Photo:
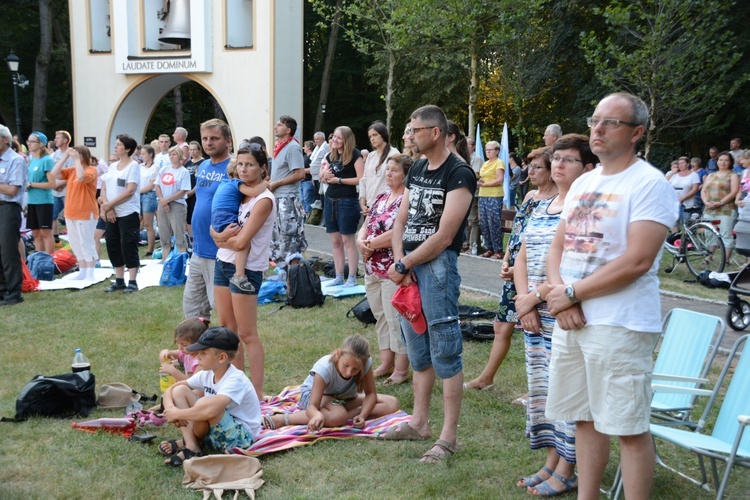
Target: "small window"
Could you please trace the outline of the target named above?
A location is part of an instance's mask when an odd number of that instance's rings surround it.
[[[110,6],[109,0],[89,0],[89,13],[90,53],[110,53],[112,49]]]
[[[230,49],[244,49],[253,47],[254,30],[253,27],[253,0],[225,0],[225,11],[226,35],[225,48]]]

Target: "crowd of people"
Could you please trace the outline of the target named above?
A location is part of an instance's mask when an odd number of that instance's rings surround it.
[[[489,390],[509,349],[515,325],[523,326],[527,377],[526,430],[531,449],[546,449],[545,464],[516,484],[534,495],[551,496],[577,489],[583,498],[597,498],[612,436],[617,436],[622,456],[623,485],[628,498],[648,498],[653,475],[654,448],[648,431],[652,345],[661,328],[657,273],[661,246],[676,220],[702,213],[718,220],[729,253],[733,221],[746,204],[750,155],[736,138],[727,153],[712,147],[706,170],[699,158],[680,157],[666,176],[635,153],[648,123],[648,107],[637,97],[620,92],[601,99],[588,121],[590,135],[564,134],[556,123],[546,128],[543,145],[526,156],[511,154],[507,166],[498,158],[500,146],[495,140],[485,144],[486,162],[480,161],[473,142],[435,105],[414,110],[403,134],[403,152],[392,146],[387,128],[379,121],[368,127],[369,152],[357,148],[353,131],[344,125],[300,145],[294,117],[282,115],[274,127],[276,139],[270,154],[260,136],[240,142],[236,150],[229,126],[220,119],[207,120],[200,127],[200,142],[187,143],[187,130],[176,128],[172,148],[168,134],[141,148],[131,136],[118,135],[108,169],[83,146],[70,147],[70,134],[61,130],[54,135],[58,150],[47,160],[45,134],[36,131],[28,136],[28,162],[10,149],[12,138],[7,127],[0,127],[0,243],[2,304],[20,303],[19,241],[24,193],[28,189],[27,223],[39,251],[54,249],[55,192],[67,187],[64,213],[70,242],[86,280],[97,261],[96,236],[102,224],[116,280],[106,291],[136,292],[141,227],[147,232],[148,255],[154,251],[154,215],[166,259],[172,235],[178,252],[193,249],[182,307],[187,321],[207,326],[215,309],[220,327],[196,329],[169,358],[196,356],[195,373],[170,387],[164,398],[165,417],[182,429],[183,442],[165,441],[159,447],[171,466],[200,453],[201,441],[219,449],[249,445],[263,427],[304,424],[312,430],[386,414],[399,408],[395,398],[376,394],[375,379],[384,378],[384,386],[413,380],[414,402],[412,419],[380,435],[381,440],[429,440],[432,387],[441,379],[443,420],[438,439],[423,453],[422,462],[441,462],[459,451],[458,426],[464,390]],[[270,259],[282,268],[296,263],[306,249],[305,220],[315,209],[322,210],[334,257],[334,286],[356,286],[358,262],[364,262],[366,295],[375,318],[380,364],[374,368],[367,341],[357,335],[317,362],[302,385],[300,412],[261,419],[257,400],[263,397],[265,353],[257,325],[257,296]],[[461,332],[457,318],[460,277],[457,264],[460,252],[479,253],[484,257],[502,260],[494,340],[486,368],[474,379],[464,384]],[[509,241],[503,244],[501,201],[506,189],[518,200]],[[393,296],[407,287],[416,292],[418,315],[401,315]],[[193,391],[211,388],[211,398],[199,399]],[[510,169],[510,185],[504,187],[505,169]]]

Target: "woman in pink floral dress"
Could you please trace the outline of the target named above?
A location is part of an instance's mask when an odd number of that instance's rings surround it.
[[[405,155],[397,155],[388,160],[386,171],[386,190],[377,196],[358,235],[356,243],[365,265],[365,286],[367,299],[376,321],[376,329],[380,353],[380,366],[373,372],[376,377],[391,376],[383,383],[387,385],[404,383],[408,378],[409,363],[406,348],[401,338],[401,330],[397,313],[391,304],[391,299],[397,287],[388,277],[387,270],[394,262],[391,244],[392,227],[402,200],[405,187],[403,181],[413,160]]]

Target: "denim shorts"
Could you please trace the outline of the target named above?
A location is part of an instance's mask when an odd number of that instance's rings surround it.
[[[150,213],[155,213],[158,207],[157,197],[155,191],[149,191],[151,192],[141,194],[140,197],[141,214]]]
[[[65,202],[65,196],[60,197],[53,197],[53,220],[57,220],[60,214],[63,213]]]
[[[400,317],[403,338],[411,365],[415,371],[422,371],[432,366],[437,376],[443,379],[450,378],[462,371],[462,334],[459,326],[458,307],[459,289],[461,280],[457,268],[457,251],[445,250],[433,260],[417,266],[413,268],[421,295],[422,309],[428,328],[426,334],[416,334],[410,322]]]
[[[249,448],[253,443],[253,439],[249,431],[229,413],[226,410],[221,420],[215,426],[210,426],[208,434],[204,437],[204,443],[215,451],[225,451],[234,448]]]
[[[356,234],[361,215],[361,209],[358,198],[343,198],[337,199],[327,198],[324,208],[324,214],[327,233],[339,233],[343,235],[351,235]]]
[[[245,269],[245,275],[256,290],[253,292],[247,292],[240,289],[230,282],[231,278],[235,275],[236,268],[235,264],[226,262],[216,259],[213,285],[216,287],[230,287],[230,293],[248,295],[258,295],[263,279],[263,273],[260,271],[253,271]]]

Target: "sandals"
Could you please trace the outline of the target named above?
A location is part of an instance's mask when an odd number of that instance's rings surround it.
[[[423,436],[416,430],[406,423],[402,423],[399,427],[392,428],[377,436],[377,440],[385,440],[398,441],[402,440],[421,441],[429,439],[429,436]]]
[[[494,253],[492,250],[489,250],[480,255],[480,257],[487,258],[491,258]]]
[[[179,447],[176,440],[172,439],[173,440],[164,441],[158,445],[158,449],[161,454],[167,456],[173,456],[184,448]],[[163,447],[165,443],[170,446],[171,452],[167,452]]]
[[[179,467],[183,465],[183,462],[195,457],[202,457],[203,455],[202,451],[195,452],[187,448],[185,448],[179,451],[184,455],[181,457],[179,456],[179,452],[171,456],[168,462],[164,464],[173,467]]]
[[[434,443],[433,447],[423,454],[421,462],[426,463],[436,463],[441,462],[447,459],[458,451],[458,445],[451,444],[450,442],[440,439],[439,439]],[[433,450],[434,446],[442,449],[442,453],[438,451]]]
[[[276,430],[276,425],[273,420],[273,415],[262,415],[262,429],[271,430]],[[284,426],[288,426],[291,425],[289,421],[289,413],[284,413]]]
[[[531,493],[540,496],[555,496],[565,494],[577,489],[577,477],[575,474],[570,478],[566,478],[553,471],[551,475],[560,481],[564,485],[564,489],[559,491],[554,489],[545,481],[533,487],[537,490],[537,493]]]
[[[545,482],[547,480],[541,478],[538,473],[531,476],[525,477],[519,480],[519,484],[522,480],[524,485],[516,484],[520,488],[535,487],[540,484]],[[554,473],[554,471],[550,469],[545,465],[541,470],[552,476]]]

